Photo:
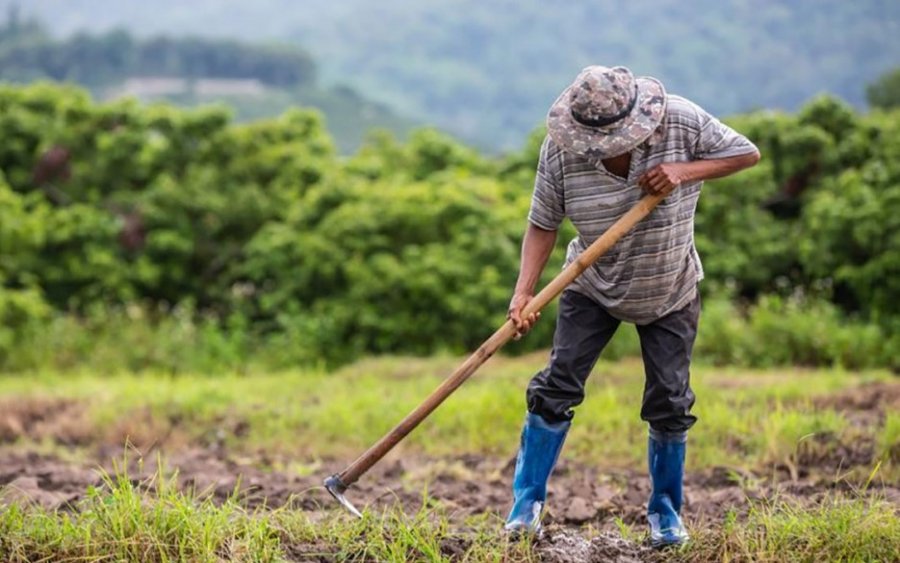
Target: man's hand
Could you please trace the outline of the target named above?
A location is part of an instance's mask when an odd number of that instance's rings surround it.
[[[507,318],[513,321],[517,329],[517,332],[513,339],[518,340],[528,332],[540,317],[540,312],[534,313],[527,317],[522,317],[522,310],[534,296],[530,294],[517,292],[513,296],[509,306]]]
[[[670,193],[682,183],[688,180],[687,175],[687,170],[690,163],[674,162],[672,163],[663,163],[656,166],[645,173],[639,178],[638,183],[648,193],[652,195],[667,195]]]

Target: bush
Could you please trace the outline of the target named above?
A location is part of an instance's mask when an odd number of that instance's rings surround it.
[[[42,298],[39,292],[33,289],[21,290],[14,290],[4,289],[0,284],[0,367],[8,369],[17,369],[16,358],[23,348],[31,352],[30,340],[38,338],[50,313],[50,308]]]
[[[264,354],[258,354],[258,341],[251,332],[245,320],[234,315],[224,323],[200,316],[187,304],[166,311],[133,304],[126,307],[93,307],[80,316],[70,315],[45,316],[29,330],[17,332],[19,339],[0,362],[4,369],[14,371],[46,369],[61,370],[85,369],[98,373],[114,374],[124,372],[159,371],[173,374],[192,373],[243,372],[250,368],[253,362],[266,358]]]
[[[542,131],[537,131],[519,154],[490,159],[434,130],[418,131],[404,144],[380,133],[351,159],[338,158],[318,114],[294,109],[277,119],[236,125],[221,107],[187,111],[126,101],[97,105],[81,90],[44,84],[0,89],[0,259],[0,366],[9,369],[46,364],[69,368],[82,362],[111,369],[241,369],[258,360],[276,366],[323,361],[340,364],[363,354],[461,353],[476,347],[502,323],[515,279]],[[900,309],[900,112],[862,116],[832,97],[815,98],[796,115],[757,111],[733,122],[759,144],[764,160],[753,170],[707,185],[698,207],[695,241],[705,264],[707,302],[696,353],[715,362],[766,366],[791,362],[848,366],[895,365]],[[550,344],[555,307],[549,307],[531,337],[508,348],[514,354]],[[605,355],[610,358],[639,352],[634,330],[624,327]],[[542,284],[557,274],[573,230],[566,222]]]
[[[879,325],[847,319],[836,306],[820,298],[809,298],[799,295],[786,298],[767,294],[754,305],[742,311],[733,300],[723,297],[716,297],[706,300],[694,354],[700,359],[722,365],[742,365],[756,367],[769,367],[778,365],[841,366],[850,369],[858,369],[889,365],[894,362],[893,345]]]

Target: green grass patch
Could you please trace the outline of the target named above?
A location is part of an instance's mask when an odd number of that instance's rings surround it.
[[[443,507],[426,499],[419,510],[409,515],[397,509],[378,514],[367,512],[361,521],[336,512],[324,517],[289,509],[248,511],[231,499],[220,505],[175,489],[172,480],[158,475],[136,484],[124,473],[107,477],[103,486],[91,489],[73,512],[51,512],[38,508],[13,505],[0,512],[0,560],[12,562],[41,561],[128,561],[157,562],[180,561],[213,562],[223,560],[265,562],[288,560],[365,561],[542,561],[540,548],[526,541],[512,541],[500,532],[501,523],[496,516],[482,516],[452,523]],[[730,513],[719,526],[692,529],[693,541],[686,549],[668,553],[662,560],[807,562],[830,561],[862,562],[899,560],[900,524],[895,507],[876,496],[832,495],[814,505],[803,506],[794,501],[752,502],[746,518]],[[643,542],[644,534],[624,526],[625,539],[633,544]],[[594,534],[590,529],[580,531],[589,540]]]
[[[891,462],[900,464],[900,412],[890,412],[886,414],[885,422],[880,434],[879,439],[880,454],[882,458]]]
[[[215,561],[228,560],[251,561],[275,561],[281,554],[278,532],[271,517],[248,512],[231,500],[218,507],[208,499],[200,500],[176,491],[174,481],[158,476],[136,484],[124,473],[105,477],[103,488],[89,488],[86,497],[74,512],[50,512],[33,507],[25,508],[14,504],[0,512],[0,560],[12,562],[25,561]],[[142,493],[148,489],[156,490],[151,494]]]
[[[322,370],[206,376],[72,374],[49,373],[0,377],[1,426],[32,411],[40,414],[41,425],[22,425],[21,445],[33,450],[53,447],[56,433],[79,425],[86,453],[95,444],[125,443],[126,436],[139,447],[163,438],[163,447],[188,444],[222,446],[233,455],[264,453],[283,469],[306,475],[319,471],[324,458],[350,459],[372,444],[421,401],[460,363],[459,357],[371,359],[328,373]],[[420,510],[404,512],[399,508],[353,520],[338,512],[325,515],[289,509],[250,511],[233,498],[220,504],[174,487],[174,480],[156,476],[139,484],[122,474],[107,477],[104,486],[89,490],[76,509],[56,512],[14,505],[0,511],[0,561],[267,561],[302,560],[371,561],[533,561],[542,560],[541,547],[510,541],[499,532],[502,523],[492,514],[460,520],[424,493]],[[772,465],[791,467],[829,456],[828,450],[860,440],[873,444],[875,468],[857,466],[859,481],[899,482],[900,418],[895,412],[853,419],[827,407],[826,397],[855,392],[865,383],[892,381],[883,371],[723,369],[699,365],[692,372],[699,422],[691,433],[688,462],[691,471],[717,466],[763,470]],[[834,493],[823,501],[774,500],[750,503],[749,513],[695,529],[692,547],[666,556],[689,561],[895,561],[900,538],[896,507],[861,488],[862,493]],[[546,353],[492,360],[399,446],[407,454],[450,457],[468,454],[514,456],[524,411],[524,392],[529,378],[545,364]],[[579,410],[563,457],[602,467],[644,467],[646,428],[639,417],[644,371],[638,360],[599,363],[587,386],[587,398]],[[644,539],[643,526],[620,523],[620,532],[633,546]],[[67,446],[59,451],[73,457],[80,449]],[[859,420],[871,421],[872,427],[860,427]],[[54,407],[74,401],[69,409]]]
[[[427,360],[399,358],[368,360],[330,374],[322,371],[206,376],[128,375],[107,377],[84,373],[75,375],[45,374],[0,378],[0,398],[20,404],[31,400],[61,398],[78,401],[87,434],[96,434],[96,441],[124,443],[126,436],[139,447],[165,435],[201,445],[222,444],[237,452],[280,454],[310,460],[352,456],[375,442],[432,391],[460,360],[446,357]],[[790,463],[805,443],[829,448],[816,437],[842,437],[849,424],[839,412],[814,407],[813,400],[870,381],[889,380],[889,373],[876,371],[849,373],[840,369],[755,371],[697,366],[693,375],[698,423],[691,432],[690,463],[692,467]],[[522,357],[495,359],[450,398],[399,446],[407,451],[440,456],[476,453],[511,457],[515,452],[525,408],[524,393],[529,378],[544,365],[544,353]],[[639,419],[644,371],[638,360],[625,360],[615,363],[601,362],[588,382],[586,402],[579,407],[564,456],[609,467],[642,465],[645,453],[646,425]],[[884,428],[863,429],[879,441],[884,452],[895,451],[900,424],[893,415]]]
[[[833,496],[814,506],[804,507],[794,501],[759,502],[752,504],[746,520],[730,514],[720,528],[705,529],[696,535],[690,547],[678,556],[685,561],[776,562],[815,562],[830,561],[853,562],[887,562],[900,561],[900,521],[896,507],[877,497],[862,497],[852,498]]]
[[[105,476],[103,487],[91,488],[73,512],[49,511],[31,506],[10,505],[0,512],[0,560],[7,562],[60,561],[129,561],[152,562],[186,561],[199,562],[238,561],[270,562],[286,560],[383,561],[444,561],[464,559],[474,561],[535,561],[528,541],[512,543],[498,531],[502,522],[491,516],[471,517],[459,528],[452,528],[444,508],[424,502],[420,510],[408,516],[398,508],[380,514],[366,513],[362,520],[347,518],[342,512],[314,520],[305,512],[286,509],[248,511],[231,499],[220,505],[174,488],[174,479],[156,475],[137,484],[124,473]]]

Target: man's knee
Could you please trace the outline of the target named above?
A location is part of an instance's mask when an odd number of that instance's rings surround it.
[[[558,366],[550,365],[533,377],[527,389],[526,396],[526,403],[529,412],[539,415],[549,422],[559,422],[573,419],[574,414],[572,409],[584,400],[584,389],[580,379],[573,373],[560,370]]]
[[[686,432],[698,419],[690,413],[696,399],[690,385],[690,374],[691,356],[696,333],[699,310],[699,294],[688,306],[648,325],[638,327],[644,363],[646,380],[641,412],[641,418],[649,423],[654,431],[668,433]]]
[[[554,347],[547,367],[532,378],[526,394],[526,402],[529,412],[539,415],[551,422],[558,422],[573,419],[572,409],[584,400],[584,385],[600,353],[614,333],[620,323],[590,299],[576,292],[568,290],[562,294],[554,341]]]
[[[663,433],[685,433],[697,422],[697,417],[690,412],[696,399],[689,387],[685,393],[676,393],[669,395],[657,395],[645,398],[641,411],[641,418],[648,423],[652,430]]]

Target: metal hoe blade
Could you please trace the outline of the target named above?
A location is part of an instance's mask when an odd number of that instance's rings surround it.
[[[339,474],[335,474],[324,480],[324,486],[333,497],[346,509],[357,517],[362,519],[362,515],[360,512],[344,495],[348,487],[344,483],[341,479]]]

